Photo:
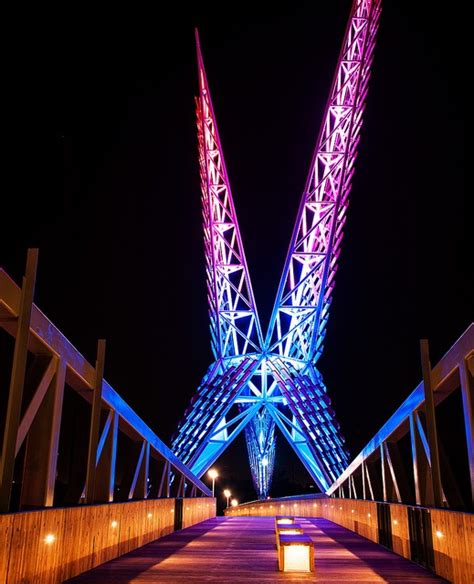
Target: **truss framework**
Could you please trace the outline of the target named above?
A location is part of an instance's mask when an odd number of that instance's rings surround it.
[[[200,92],[196,102],[206,267],[212,349],[216,359],[207,372],[179,428],[172,445],[173,451],[200,477],[244,428],[253,480],[259,497],[266,497],[270,488],[275,456],[275,426],[281,431],[321,490],[326,491],[347,466],[348,457],[322,378],[315,365],[322,351],[346,215],[381,7],[381,0],[354,0],[322,124],[305,186],[267,334],[263,337],[244,252],[198,37],[196,33]]]

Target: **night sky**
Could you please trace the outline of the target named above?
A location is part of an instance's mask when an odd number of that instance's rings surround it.
[[[0,265],[19,282],[29,245],[41,248],[36,303],[88,359],[94,362],[96,338],[107,338],[106,378],[167,444],[211,359],[207,314],[194,105],[197,83],[193,27],[199,25],[203,53],[260,316],[266,329],[350,8],[351,1],[309,2],[220,4],[201,1],[190,8],[180,3],[148,10],[129,5],[100,11],[80,5],[49,13],[45,6],[22,22],[5,76],[7,103],[2,112],[6,126],[0,240]],[[421,379],[418,339],[429,337],[434,364],[473,320],[472,238],[464,199],[463,46],[458,13],[418,7],[413,13],[413,3],[385,2],[325,349],[320,366],[350,451],[355,455]],[[248,476],[241,439],[218,464],[230,485]],[[277,474],[297,466],[286,448],[277,456]],[[251,496],[243,485],[239,496]]]

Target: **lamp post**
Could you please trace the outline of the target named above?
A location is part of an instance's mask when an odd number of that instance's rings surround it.
[[[211,469],[210,471],[209,469],[208,475],[212,480],[212,495],[214,498],[215,494],[215,479],[219,476],[217,471],[215,469]]]
[[[238,505],[238,500],[234,498],[233,500],[232,498],[231,505],[233,507],[239,506]]]
[[[231,496],[231,491],[229,489],[225,489],[223,492],[223,493],[226,498],[226,506],[228,509],[229,505],[229,500]]]

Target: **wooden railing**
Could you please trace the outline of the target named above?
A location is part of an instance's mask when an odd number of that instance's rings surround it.
[[[86,427],[81,432],[89,436],[88,448],[82,461],[74,460],[74,464],[82,463],[79,482],[75,487],[77,492],[76,503],[112,502],[116,496],[115,483],[118,435],[120,430],[133,446],[128,454],[135,457],[128,480],[121,481],[127,485],[125,499],[136,499],[203,495],[209,497],[211,492],[173,453],[120,396],[103,377],[105,353],[105,341],[98,341],[97,362],[92,366],[33,302],[37,259],[37,250],[29,250],[26,273],[21,288],[0,268],[0,327],[13,337],[15,344],[0,465],[0,512],[47,507],[57,505],[57,469],[61,424],[66,386],[70,388],[92,406]],[[154,483],[152,493],[149,480],[152,464],[154,473],[162,478]],[[19,493],[19,501],[11,503],[13,484]],[[21,465],[16,459],[21,452]],[[69,489],[73,479],[69,477]]]
[[[85,505],[69,508],[57,508],[0,515],[0,584],[17,584],[24,583],[57,584],[155,540],[183,527],[188,527],[215,516],[215,499],[202,497],[178,500],[170,498],[98,505]]]
[[[323,517],[347,528],[370,540],[385,546],[402,556],[423,565],[442,577],[455,584],[471,584],[474,580],[473,550],[474,532],[474,515],[441,509],[434,509],[383,502],[309,496],[301,496],[251,502],[226,509],[225,516],[264,516],[291,515],[295,517]],[[318,552],[317,547],[315,551],[316,563]]]

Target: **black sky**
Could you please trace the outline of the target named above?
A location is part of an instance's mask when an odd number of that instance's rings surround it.
[[[28,245],[41,248],[36,300],[41,309],[92,362],[97,338],[107,338],[106,379],[167,443],[210,361],[193,95],[197,90],[193,27],[199,25],[203,51],[250,271],[262,320],[267,323],[350,8],[350,0],[328,2],[248,3],[229,4],[202,2],[190,8],[180,3],[147,9],[132,5],[108,10],[82,6],[40,11],[16,21],[11,63],[5,73],[7,104],[2,114],[6,126],[0,242],[0,264],[19,282]],[[416,3],[385,2],[324,357],[319,364],[350,449],[355,455],[420,379],[418,338],[431,338],[432,359],[435,363],[473,319],[472,239],[464,195],[464,111],[461,15]]]

